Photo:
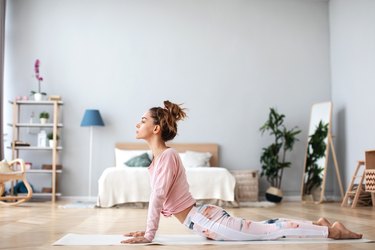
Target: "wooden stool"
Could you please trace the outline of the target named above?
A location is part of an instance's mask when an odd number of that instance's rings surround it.
[[[28,200],[32,197],[32,189],[26,178],[26,171],[24,161],[21,159],[16,159],[9,162],[4,161],[0,162],[0,204],[8,206],[15,205],[19,204]],[[27,195],[22,196],[11,194],[4,196],[2,196],[5,190],[5,183],[11,181],[13,186],[13,181],[23,181],[24,184],[27,190]],[[21,170],[15,170],[13,165],[16,163],[20,164]]]

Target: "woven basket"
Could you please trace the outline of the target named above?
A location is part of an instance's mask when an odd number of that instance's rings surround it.
[[[233,170],[231,172],[235,178],[236,179],[235,194],[235,198],[237,202],[252,201],[258,201],[259,184],[259,177],[258,170]]]
[[[375,192],[375,169],[366,169],[365,172],[365,183],[366,183],[365,187],[365,191],[368,192]]]

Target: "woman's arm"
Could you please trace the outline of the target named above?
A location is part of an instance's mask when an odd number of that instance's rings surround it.
[[[171,165],[171,161],[170,157],[165,157],[169,159],[161,159],[157,167],[153,176],[152,185],[152,190],[150,198],[149,206],[148,211],[147,226],[146,231],[144,237],[151,241],[154,239],[156,231],[157,231],[160,219],[161,212],[163,208],[164,201],[165,201],[170,189],[174,179],[174,172],[173,162]]]
[[[176,161],[172,155],[167,154],[159,160],[159,164],[155,166],[155,169],[151,177],[151,189],[152,187],[149,203],[146,232],[143,235],[139,234],[129,235],[134,237],[134,238],[122,241],[125,243],[146,243],[151,242],[154,238],[159,225],[161,211],[162,211],[164,202],[168,194],[173,183],[175,177]]]

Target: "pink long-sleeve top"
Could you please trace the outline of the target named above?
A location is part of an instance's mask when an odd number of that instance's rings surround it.
[[[196,202],[189,191],[189,187],[183,165],[177,151],[173,148],[169,148],[164,150],[160,156],[152,162],[149,168],[151,188],[152,189],[149,202],[148,214],[146,231],[144,237],[150,241],[154,239],[156,231],[157,231],[160,219],[160,213],[167,217],[180,212],[191,206]]]

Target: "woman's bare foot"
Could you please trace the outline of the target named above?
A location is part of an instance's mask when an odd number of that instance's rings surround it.
[[[321,226],[324,226],[331,227],[331,224],[326,218],[322,217],[323,218],[319,218],[316,222],[313,222],[313,224]]]
[[[335,222],[330,228],[329,226],[329,233],[328,238],[337,239],[360,239],[362,238],[362,234],[358,234],[351,231],[346,228],[343,224],[339,222]]]

